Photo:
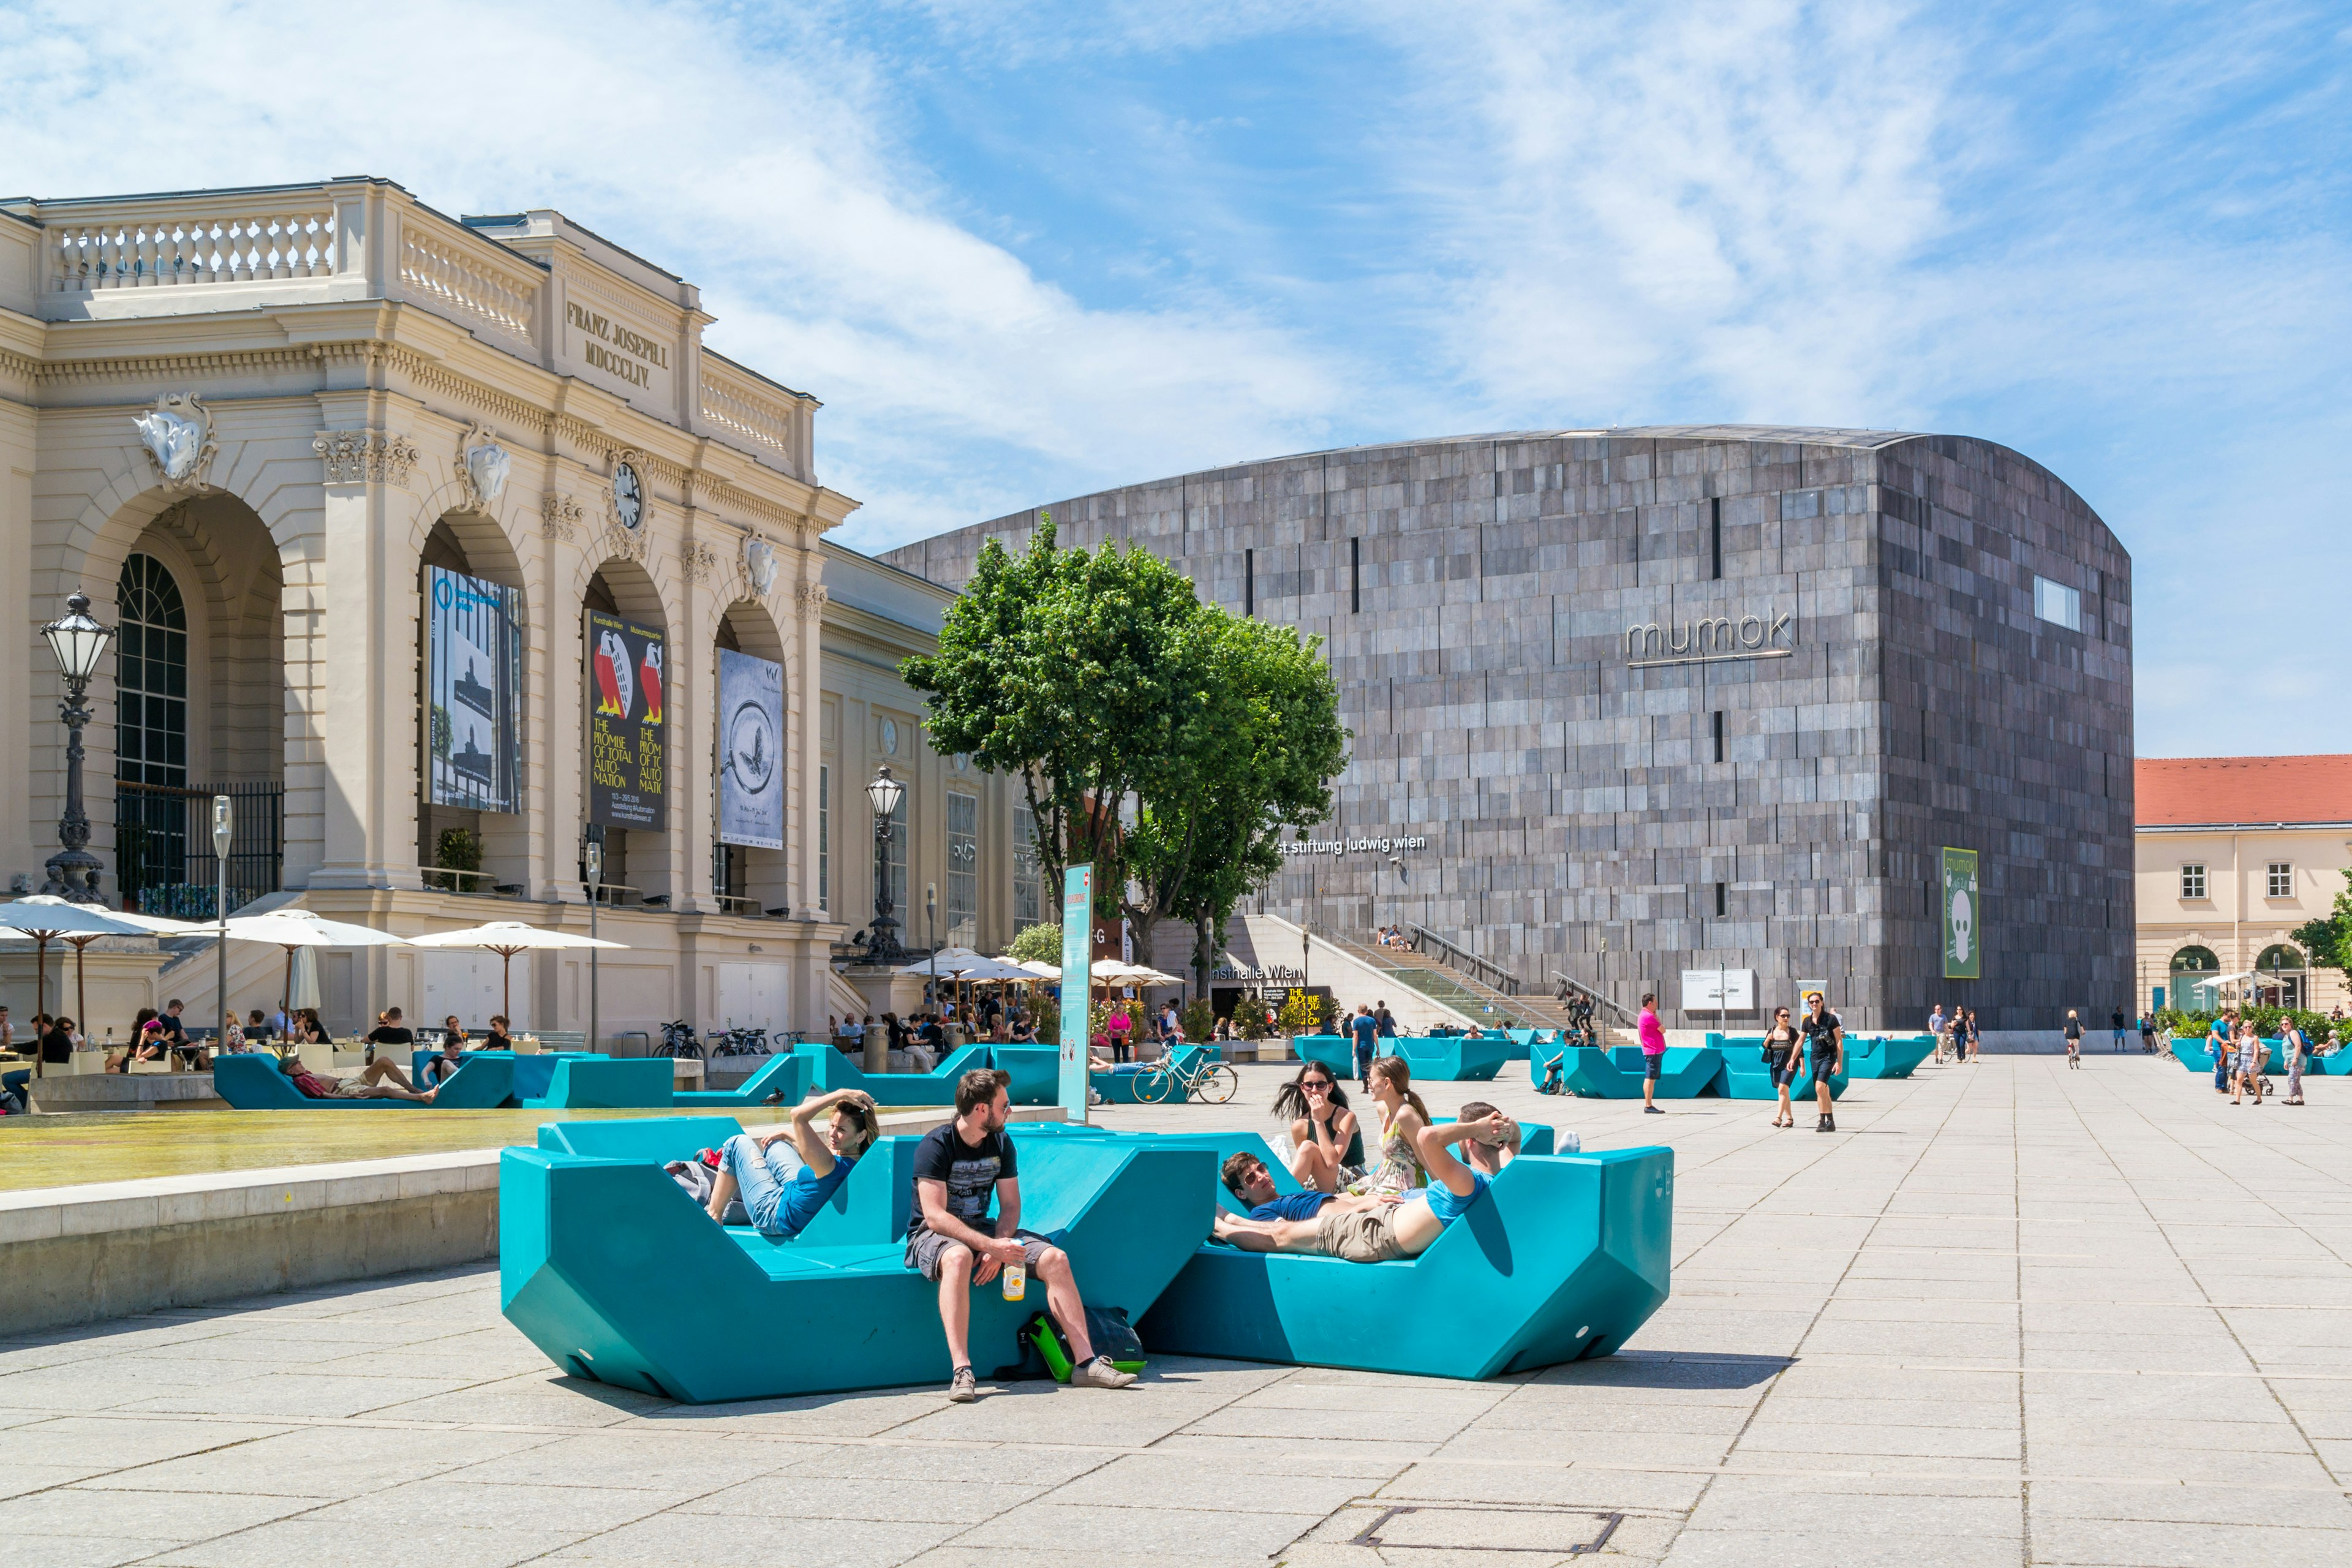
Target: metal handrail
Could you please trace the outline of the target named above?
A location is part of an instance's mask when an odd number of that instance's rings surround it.
[[[1555,969],[1552,973],[1556,983],[1554,990],[1555,1000],[1566,1002],[1570,991],[1573,990],[1591,998],[1596,1004],[1608,1009],[1629,1025],[1638,1021],[1636,1016],[1600,990]]]
[[[1414,951],[1423,952],[1424,941],[1441,951],[1435,955],[1449,964],[1456,959],[1484,983],[1509,996],[1518,996],[1523,987],[1518,976],[1419,925],[1408,923],[1412,935]]]

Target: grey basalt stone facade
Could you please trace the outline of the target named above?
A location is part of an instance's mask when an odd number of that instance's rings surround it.
[[[1311,837],[1357,847],[1297,857],[1261,900],[1266,910],[1360,936],[1391,921],[1418,923],[1538,985],[1564,972],[1630,1003],[1645,988],[1678,1015],[1685,969],[1753,968],[1762,1008],[1792,1000],[1800,982],[1824,982],[1850,1027],[1916,1029],[1934,1001],[1975,1005],[1987,1030],[2056,1028],[2070,1005],[2099,1017],[2133,998],[2131,561],[2110,531],[2068,486],[2019,453],[1969,437],[1803,428],[1680,426],[1465,437],[1310,454],[1203,471],[1050,504],[1065,545],[1132,541],[1191,574],[1206,597],[1323,637],[1355,741],[1332,820]],[[1940,847],[1980,853],[1982,979],[1943,980]],[[948,586],[962,585],[985,539],[1024,547],[1037,518],[1028,510],[901,548],[884,558]],[[2037,616],[2036,577],[2079,594],[2079,630]]]

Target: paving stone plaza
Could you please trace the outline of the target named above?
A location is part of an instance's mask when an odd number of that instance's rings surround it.
[[[2054,1057],[2009,1056],[1853,1087],[1833,1135],[1770,1129],[1769,1104],[1697,1099],[1644,1121],[1636,1102],[1545,1100],[1517,1080],[1425,1087],[1439,1115],[1476,1096],[1581,1134],[1588,1148],[1670,1142],[1679,1173],[1673,1297],[1618,1357],[1477,1384],[1231,1363],[1161,1360],[1135,1391],[1076,1392],[1015,1383],[960,1408],[935,1388],[691,1408],[563,1377],[501,1320],[493,1268],[409,1277],[0,1341],[0,1562],[28,1568],[358,1563],[469,1568],[535,1562],[721,1568],[728,1564],[1507,1564],[1539,1568],[1588,1555],[1676,1564],[2320,1564],[2352,1562],[2352,1258],[2345,1169],[2352,1115],[2330,1079],[2313,1079],[2308,1107],[2234,1107],[2170,1059],[2093,1052],[2078,1073]],[[1257,1126],[1279,1069],[1249,1067],[1232,1107],[1113,1108],[1110,1125],[1159,1129]]]

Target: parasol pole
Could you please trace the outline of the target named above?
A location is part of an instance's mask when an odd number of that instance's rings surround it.
[[[33,933],[37,942],[37,986],[36,1035],[36,1077],[45,1078],[46,1052],[42,1046],[38,1021],[46,1011],[46,947],[54,933],[45,931],[37,931]]]

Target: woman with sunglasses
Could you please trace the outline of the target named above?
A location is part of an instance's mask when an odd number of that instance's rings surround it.
[[[1803,1067],[1799,1048],[1801,1037],[1791,1023],[1790,1009],[1783,1005],[1775,1009],[1772,1027],[1764,1038],[1763,1052],[1779,1099],[1772,1125],[1777,1128],[1793,1127],[1793,1111],[1790,1100],[1791,1086]]]
[[[1279,1089],[1273,1106],[1276,1118],[1287,1120],[1295,1152],[1290,1163],[1291,1174],[1310,1192],[1334,1193],[1362,1175],[1364,1160],[1360,1125],[1343,1090],[1327,1067],[1310,1060],[1292,1080]]]

